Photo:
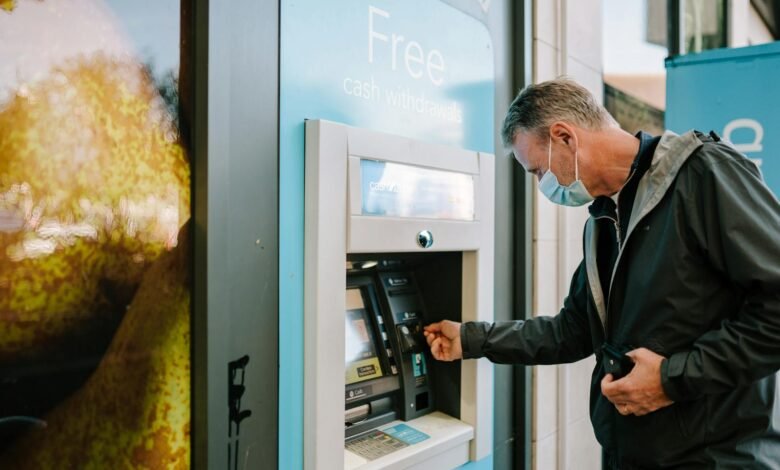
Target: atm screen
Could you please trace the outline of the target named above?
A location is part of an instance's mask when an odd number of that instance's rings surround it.
[[[380,377],[383,375],[377,351],[375,330],[372,326],[368,310],[365,305],[359,288],[349,288],[346,292],[345,345],[346,385]]]
[[[475,179],[470,174],[439,170],[389,162],[360,159],[361,175],[362,215],[392,217],[437,219],[444,220],[475,220]]]

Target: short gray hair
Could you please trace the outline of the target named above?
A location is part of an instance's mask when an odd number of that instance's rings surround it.
[[[585,128],[595,130],[617,125],[615,120],[587,89],[570,79],[563,77],[525,87],[512,102],[503,123],[501,134],[504,145],[508,147],[512,145],[519,130],[534,133],[540,136],[546,136],[548,127],[555,121],[564,121]]]

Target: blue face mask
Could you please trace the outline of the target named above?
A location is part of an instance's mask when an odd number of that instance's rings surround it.
[[[595,198],[587,191],[578,174],[578,155],[575,150],[575,181],[567,186],[562,186],[558,181],[557,177],[551,171],[551,136],[548,145],[548,169],[542,177],[539,183],[539,190],[552,202],[559,205],[568,206],[580,206],[590,202]]]

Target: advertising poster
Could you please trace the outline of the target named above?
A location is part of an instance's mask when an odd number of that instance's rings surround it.
[[[186,226],[190,216],[190,163],[179,133],[178,83],[189,78],[179,74],[181,14],[179,1],[129,2],[98,0],[0,1],[0,469],[79,468],[188,468],[190,464],[190,250]]]

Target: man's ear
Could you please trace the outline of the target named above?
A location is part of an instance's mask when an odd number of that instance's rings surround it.
[[[556,121],[551,125],[550,130],[552,139],[570,148],[574,152],[577,147],[577,137],[573,126],[567,122],[561,121]]]

